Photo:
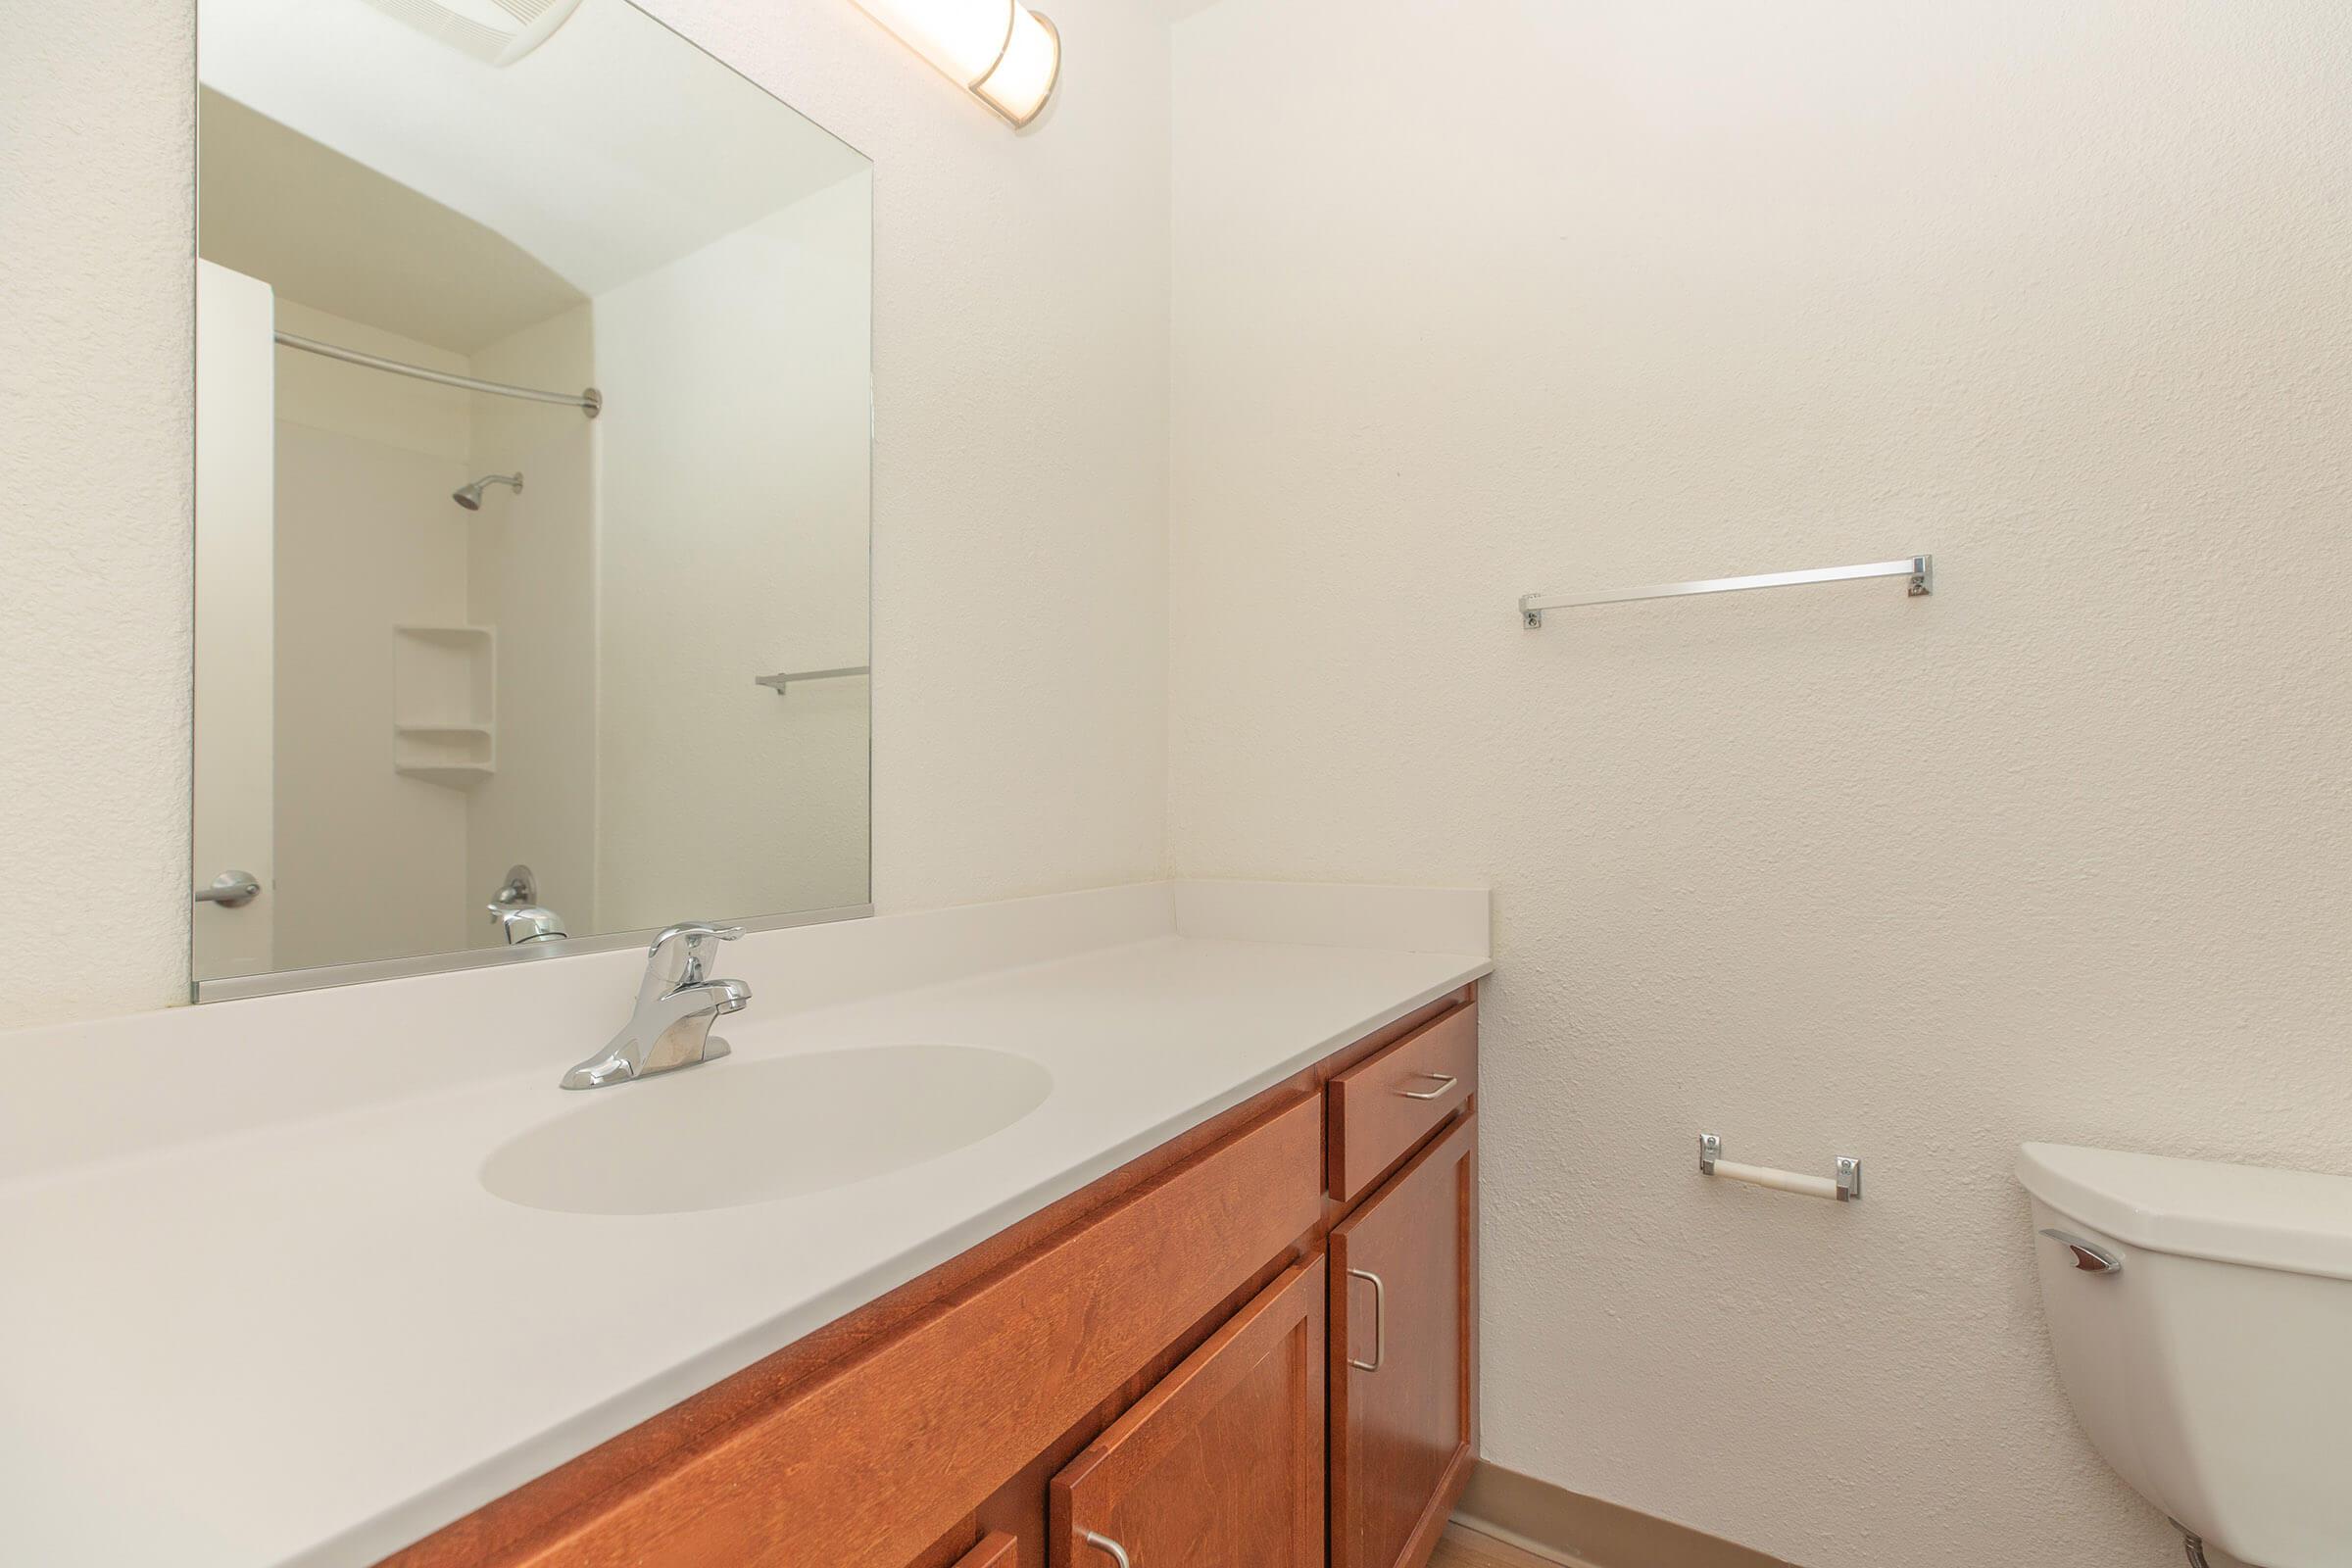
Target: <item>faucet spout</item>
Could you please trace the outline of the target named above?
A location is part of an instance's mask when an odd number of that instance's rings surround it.
[[[694,1065],[727,1055],[731,1047],[709,1032],[717,1017],[742,1010],[751,1000],[752,990],[743,980],[708,978],[708,946],[741,937],[743,930],[694,923],[664,930],[649,951],[647,974],[628,1024],[601,1052],[567,1070],[561,1082],[564,1089],[593,1089]]]

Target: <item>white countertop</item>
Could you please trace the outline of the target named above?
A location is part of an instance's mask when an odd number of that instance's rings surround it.
[[[792,1054],[881,1045],[955,1043],[1029,1056],[1054,1076],[1045,1103],[1003,1132],[927,1163],[831,1191],[697,1213],[612,1217],[526,1209],[490,1195],[476,1180],[488,1152],[523,1130],[648,1085],[570,1096],[555,1088],[558,1073],[596,1040],[498,1041],[495,1075],[432,1080],[374,1098],[176,1123],[125,1149],[105,1142],[0,1183],[0,1560],[50,1565],[368,1563],[785,1345],[1392,1019],[1485,973],[1484,896],[1440,891],[1441,918],[1412,919],[1412,894],[1359,890],[1392,902],[1396,947],[1330,945],[1384,936],[1348,889],[1318,913],[1294,889],[1258,900],[1245,886],[1180,884],[994,906],[998,919],[1096,926],[1116,943],[1054,956],[1046,935],[1014,964],[955,975],[933,950],[905,958],[910,974],[953,977],[801,1007],[762,975],[845,943],[890,948],[890,919],[845,934],[765,933],[749,1011],[724,1021],[735,1054],[697,1074]],[[262,1032],[303,1025],[308,1060],[353,1050],[377,1024],[352,1020],[353,1042],[318,1037],[338,1004],[421,1007],[467,994],[361,987],[296,1006],[233,1004]],[[115,1032],[165,1060],[177,1013],[124,1021]],[[931,950],[985,910],[901,918]],[[605,988],[620,971],[574,959]],[[1457,942],[1474,896],[1479,933]],[[104,1121],[103,1103],[59,1109]],[[43,1042],[0,1036],[0,1054]],[[1426,952],[1436,939],[1478,952]]]

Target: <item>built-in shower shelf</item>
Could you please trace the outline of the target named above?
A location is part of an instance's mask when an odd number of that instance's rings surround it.
[[[396,764],[395,771],[401,775],[449,788],[463,790],[471,789],[494,775],[495,768],[488,764],[462,764],[440,765]]]
[[[428,740],[457,741],[471,737],[490,738],[494,732],[489,726],[466,723],[396,723],[394,727],[396,735],[414,736]]]
[[[495,630],[484,626],[401,625],[393,627],[394,678],[393,763],[395,773],[460,791],[475,787],[495,773]]]

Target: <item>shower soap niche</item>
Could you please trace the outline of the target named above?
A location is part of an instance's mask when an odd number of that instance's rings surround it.
[[[394,682],[393,765],[396,773],[450,788],[468,790],[490,777],[495,769],[495,631],[491,627],[400,625],[393,626]]]

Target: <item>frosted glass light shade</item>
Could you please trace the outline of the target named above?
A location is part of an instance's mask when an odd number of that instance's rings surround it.
[[[1040,112],[1054,87],[1058,74],[1060,48],[1058,35],[1049,19],[1016,4],[1011,36],[1003,57],[992,72],[974,86],[973,91],[1016,126],[1024,125]]]
[[[1058,33],[1047,19],[1012,0],[855,0],[862,8],[916,52],[1016,127],[1029,123],[1050,97],[1058,75],[1060,53]]]

